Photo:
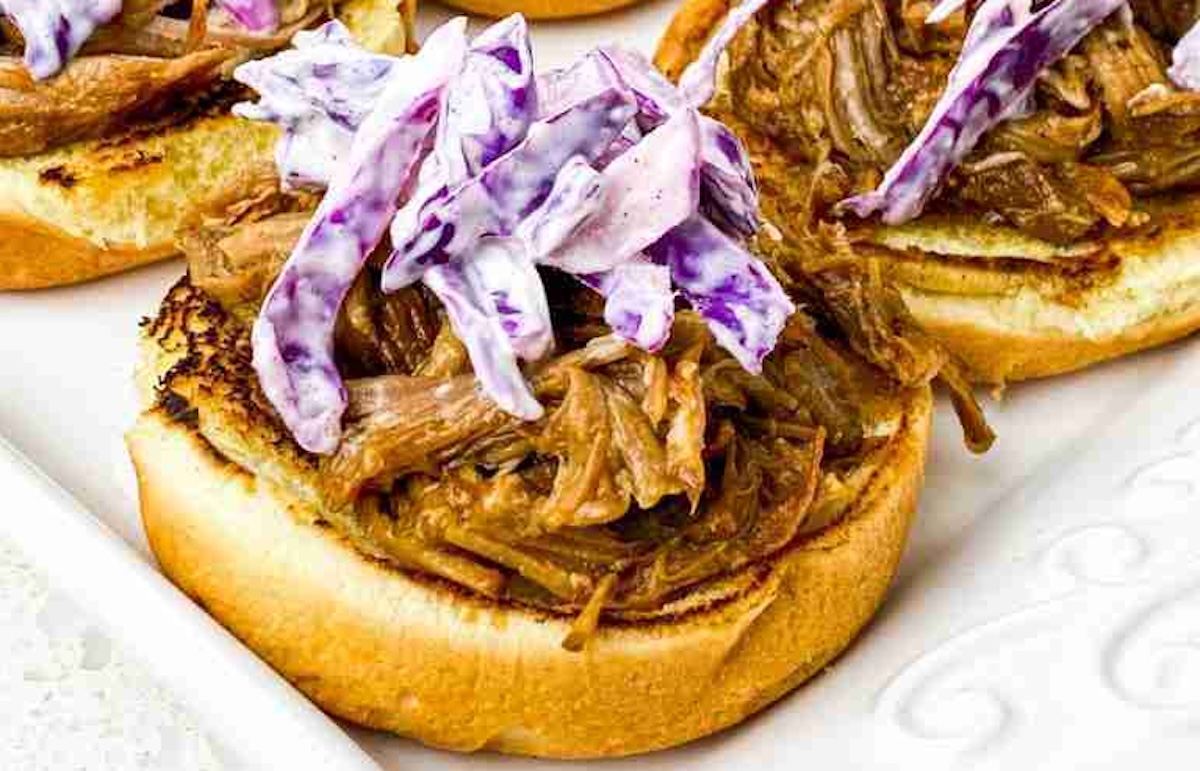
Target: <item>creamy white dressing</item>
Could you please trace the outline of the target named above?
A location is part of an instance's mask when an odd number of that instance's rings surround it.
[[[1169,73],[1171,80],[1180,88],[1196,91],[1200,89],[1200,20],[1177,44],[1173,53],[1173,61]]]
[[[261,91],[259,104],[238,107],[245,117],[276,122],[286,130],[278,151],[282,174],[329,190],[264,306],[254,332],[254,363],[265,391],[304,448],[328,453],[337,447],[346,396],[332,357],[332,330],[345,292],[390,222],[393,253],[383,268],[382,288],[387,292],[421,281],[440,299],[456,335],[463,341],[482,389],[501,409],[527,420],[544,414],[518,365],[550,354],[555,340],[538,265],[549,265],[575,276],[607,297],[605,319],[616,334],[648,350],[658,350],[670,336],[677,286],[713,328],[714,335],[746,368],[757,372],[794,307],[766,267],[723,231],[747,235],[757,228],[757,196],[745,151],[727,127],[700,115],[644,58],[615,49],[595,50],[574,67],[535,78],[524,19],[510,16],[464,46],[461,20],[449,43],[443,26],[418,54],[445,63],[439,110],[418,109],[419,93],[395,91],[406,62],[383,57],[381,71],[334,26],[297,41],[297,49],[239,70],[238,77]],[[388,84],[380,96],[376,76]]]
[[[60,71],[99,27],[111,21],[121,10],[123,0],[0,0],[0,9],[19,30],[25,42],[24,63],[34,79],[46,79]]]
[[[381,95],[398,59],[372,53],[354,43],[348,30],[339,22],[333,21],[316,30],[297,33],[293,41],[293,48],[266,59],[247,62],[235,69],[234,78],[260,93],[258,103],[243,103],[233,106],[234,114],[250,119],[273,122],[285,130],[283,138],[276,148],[276,163],[285,187],[327,187],[336,169],[345,162],[356,131]]]

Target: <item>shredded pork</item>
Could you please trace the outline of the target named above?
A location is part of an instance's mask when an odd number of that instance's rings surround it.
[[[349,376],[344,437],[336,453],[318,460],[304,499],[316,501],[328,522],[370,555],[493,596],[579,616],[568,645],[578,646],[604,614],[653,611],[682,593],[772,556],[802,535],[824,529],[843,515],[867,480],[859,473],[899,427],[898,395],[936,375],[945,361],[917,331],[896,323],[897,306],[873,307],[883,289],[874,277],[843,276],[835,266],[804,284],[789,279],[793,295],[811,306],[815,315],[795,314],[760,375],[751,375],[716,344],[700,317],[679,311],[669,344],[656,355],[643,352],[609,333],[593,291],[545,268],[559,349],[554,356],[528,369],[529,381],[547,410],[541,421],[525,422],[506,414],[481,393],[466,356],[434,298],[415,288],[384,296],[369,265],[343,306],[335,340],[339,368]],[[222,307],[244,341],[249,322],[303,223],[299,199],[266,196],[241,207],[217,200],[191,218],[180,240],[187,254],[191,284]]]
[[[1037,238],[1062,245],[1081,242],[1143,220],[1131,216],[1139,196],[1193,188],[1200,184],[1200,95],[1175,88],[1165,74],[1172,46],[1200,17],[1197,2],[1133,2],[1133,26],[1116,15],[1093,31],[1074,52],[1042,75],[1031,112],[995,128],[950,179],[933,204],[933,212],[964,212],[1001,221]],[[774,140],[793,166],[802,162],[823,168],[824,180],[839,178],[841,195],[871,189],[920,128],[943,88],[966,27],[962,12],[933,28],[923,23],[931,3],[914,0],[886,4],[869,0],[805,0],[769,5],[729,47],[729,111],[749,127]]]

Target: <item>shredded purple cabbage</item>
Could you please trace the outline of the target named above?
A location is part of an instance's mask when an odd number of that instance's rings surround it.
[[[676,228],[646,251],[655,262],[669,267],[672,282],[689,304],[704,318],[717,341],[748,371],[758,373],[766,356],[773,350],[779,335],[795,307],[771,272],[744,248],[702,217],[697,216]]]
[[[355,133],[380,97],[398,60],[393,57],[374,54],[356,45],[344,25],[337,21],[331,21],[316,30],[298,33],[293,40],[293,48],[265,59],[251,61],[241,65],[234,71],[234,78],[259,93],[258,103],[243,103],[233,106],[234,113],[246,118],[274,123],[283,129],[283,138],[276,146],[276,163],[285,187],[327,187],[335,169],[340,167],[348,155]]]
[[[715,92],[718,63],[722,54],[738,33],[771,0],[744,0],[741,4],[731,9],[719,27],[714,31],[697,57],[681,74],[679,89],[687,103],[698,108],[708,103],[712,98]]]
[[[526,23],[521,15],[513,15],[482,32],[472,43],[464,71],[451,89],[446,112],[438,130],[451,132],[450,137],[439,137],[439,148],[454,148],[466,165],[454,176],[459,179],[468,174],[476,174],[510,150],[526,135],[537,113],[537,96],[534,67]]]
[[[1200,22],[1199,20],[1177,44],[1173,53],[1173,61],[1169,71],[1170,78],[1180,88],[1196,91],[1200,90]]]
[[[524,243],[518,238],[482,238],[469,260],[462,261],[464,272],[473,285],[482,289],[488,295],[490,312],[500,320],[500,325],[517,357],[525,361],[537,361],[548,355],[554,347],[554,337],[545,290],[533,262],[528,257]]]
[[[701,207],[714,223],[736,237],[747,238],[757,232],[759,216],[757,187],[748,155],[740,139],[728,127],[701,114]],[[645,130],[653,129],[677,113],[691,109],[685,97],[640,54],[615,46],[607,46],[597,51],[617,75],[634,93],[638,101],[640,126]]]
[[[537,261],[544,261],[557,249],[564,244],[589,220],[599,214],[605,202],[603,176],[582,156],[574,156],[559,170],[549,194],[542,203],[517,225],[516,234],[527,246],[530,256]]]
[[[639,123],[644,130],[651,130],[664,122],[671,116],[692,106],[699,107],[703,105],[690,105],[676,87],[652,65],[650,61],[640,53],[615,45],[600,47],[593,55],[599,57],[611,70],[637,97],[639,110]]]
[[[837,210],[866,218],[878,213],[886,224],[901,224],[917,217],[954,167],[971,152],[987,130],[1025,110],[1040,73],[1067,54],[1092,29],[1125,4],[1123,0],[1057,0],[1029,14],[1029,0],[986,0],[973,20],[961,58],[949,78],[948,87],[921,132],[889,170],[878,190],[843,201]]]
[[[672,118],[613,160],[601,173],[603,201],[597,214],[577,230],[574,237],[566,241],[545,259],[546,264],[573,274],[589,274],[610,270],[642,251],[692,215],[699,205],[699,166],[693,161],[699,157],[699,131],[697,113],[685,110]]]
[[[725,125],[702,114],[699,119],[701,135],[701,208],[714,224],[736,237],[749,238],[757,232],[759,227],[758,192],[748,154],[739,138]]]
[[[547,71],[537,76],[536,87],[539,97],[539,118],[547,118],[560,114],[576,104],[602,91],[613,89],[628,89],[629,87],[604,58],[597,51],[585,55],[568,67]]]
[[[279,12],[275,0],[216,0],[215,4],[241,26],[248,31],[254,33],[261,33],[274,31],[278,27],[280,20]]]
[[[346,394],[333,358],[333,329],[343,299],[365,261],[383,237],[401,196],[414,178],[436,124],[445,86],[461,69],[466,47],[464,20],[455,20],[436,31],[420,54],[399,61],[378,100],[360,125],[345,163],[334,173],[324,198],[267,297],[252,332],[253,364],[265,393],[302,447],[317,454],[334,452],[340,439],[340,421],[346,405]]]
[[[533,395],[521,372],[499,315],[487,311],[492,302],[478,286],[466,277],[463,266],[455,264],[433,266],[423,275],[423,281],[441,300],[456,334],[466,347],[482,389],[505,411],[527,420],[536,420],[545,412]]]
[[[485,236],[511,236],[522,220],[534,211],[548,198],[560,169],[577,155],[594,161],[616,138],[635,112],[630,95],[622,90],[609,88],[550,120],[534,122],[524,140],[475,177],[453,189],[444,189],[424,206],[414,228],[406,232],[393,228],[392,235],[395,251],[384,267],[383,288],[390,292],[413,283],[428,266],[446,263],[463,255]],[[396,224],[412,225],[409,221],[397,219]]]
[[[606,298],[604,320],[617,335],[643,349],[652,352],[660,350],[669,339],[675,312],[675,293],[672,288],[670,271],[666,265],[658,265],[640,256],[604,273],[579,275],[580,280]]]
[[[716,339],[749,369],[757,371],[794,307],[767,269],[733,239],[753,233],[758,223],[757,196],[747,155],[730,130],[699,112],[641,56],[613,48],[594,51],[571,67],[535,77],[525,22],[516,15],[496,24],[467,45],[461,21],[441,29],[425,44],[416,64],[366,53],[352,44],[341,25],[329,25],[296,41],[296,49],[238,70],[238,77],[261,92],[259,104],[239,106],[239,114],[285,127],[276,160],[288,180],[329,189],[265,304],[254,331],[255,365],[265,392],[303,447],[318,453],[336,449],[346,395],[332,359],[332,329],[343,297],[390,221],[393,252],[384,266],[382,285],[386,292],[421,281],[441,300],[455,333],[464,343],[481,387],[503,410],[528,420],[544,414],[520,370],[520,362],[543,359],[555,346],[548,304],[539,270],[542,266],[570,273],[605,296],[605,320],[616,334],[649,351],[659,350],[669,338],[678,293],[706,319]]]
[[[465,345],[481,385],[503,409],[530,420],[542,411],[520,372],[518,360],[537,360],[553,348],[553,335],[545,291],[521,239],[499,235],[480,238],[471,251],[470,260],[449,259],[431,267],[402,262],[394,253],[392,273],[385,270],[384,282],[422,280],[449,309],[452,324]],[[463,72],[450,88],[431,157],[425,165],[416,191],[392,224],[392,243],[402,243],[420,230],[426,207],[436,207],[451,191],[498,162],[526,137],[538,111],[539,102],[527,27],[522,17],[516,14],[488,28],[472,42]]]
[[[19,31],[25,42],[24,61],[26,67],[35,79],[49,78],[61,70],[98,28],[112,20],[121,10],[123,0],[0,0],[0,10]]]

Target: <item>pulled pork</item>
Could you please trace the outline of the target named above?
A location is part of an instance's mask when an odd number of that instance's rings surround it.
[[[1133,2],[1134,25],[1114,16],[1092,32],[1076,50],[1041,76],[1032,113],[998,126],[956,171],[932,206],[933,212],[987,217],[1054,244],[1072,244],[1145,221],[1136,215],[1138,197],[1195,187],[1200,180],[1200,95],[1176,90],[1165,74],[1170,48],[1200,16],[1197,2]],[[776,144],[792,168],[807,164],[838,185],[831,193],[844,195],[872,188],[920,129],[942,90],[966,27],[961,12],[937,27],[923,24],[932,3],[921,0],[802,0],[770,5],[729,47],[728,92],[722,109]]]
[[[715,591],[736,572],[839,520],[853,504],[902,420],[900,396],[911,386],[922,386],[946,366],[943,354],[898,315],[904,309],[874,274],[863,276],[833,264],[785,280],[794,296],[814,310],[793,316],[759,376],[748,373],[715,343],[700,317],[681,310],[667,347],[653,355],[610,335],[593,292],[547,268],[545,277],[560,351],[526,372],[546,411],[544,418],[527,423],[502,412],[480,392],[464,351],[434,298],[415,288],[383,296],[370,266],[344,304],[334,341],[340,369],[350,375],[343,441],[334,455],[312,460],[316,473],[295,475],[327,521],[367,554],[490,596],[576,616],[573,634],[563,644],[576,650],[604,615],[654,613],[691,590]],[[193,217],[180,239],[189,259],[190,283],[224,308],[244,351],[248,324],[302,226],[301,200],[265,194],[241,206],[218,200]]]
[[[232,58],[232,51],[217,48],[203,50],[168,59],[141,57],[84,57],[71,64],[58,77],[35,83],[17,59],[0,59],[0,151],[0,157],[36,154],[57,145],[108,134],[124,128],[129,123],[158,115],[176,105],[189,94],[209,88],[220,76],[220,68]]]
[[[681,591],[772,555],[800,534],[822,528],[840,516],[836,500],[814,505],[823,476],[831,475],[830,490],[843,486],[835,462],[853,467],[873,445],[881,426],[897,419],[887,395],[898,385],[819,334],[811,320],[796,316],[761,376],[749,375],[718,347],[696,315],[681,313],[667,348],[652,356],[606,334],[539,365],[529,373],[536,393],[548,408],[544,419],[527,423],[503,413],[480,393],[470,372],[443,377],[393,374],[351,381],[347,430],[338,452],[321,462],[321,496],[328,508],[344,510],[365,499],[380,498],[392,534],[400,531],[423,548],[475,555],[506,577],[503,594],[561,611],[580,612],[602,591],[602,610],[657,608]],[[490,583],[471,587],[486,594]]]
[[[813,161],[834,151],[854,162],[887,166],[899,156],[909,132],[904,96],[890,87],[893,78],[901,81],[899,67],[901,57],[883,0],[844,0],[837,2],[780,3],[771,6],[736,39],[729,51],[738,65],[732,72],[733,91],[739,112],[750,119],[755,128],[776,139],[797,156]]]
[[[295,33],[330,16],[333,3],[326,0],[289,0],[280,4],[282,26],[270,35],[250,35],[237,28],[218,25],[209,11],[207,0],[125,0],[121,15],[95,33],[78,56],[56,76],[39,82],[32,79],[19,59],[24,45],[16,28],[0,20],[0,157],[27,156],[77,141],[109,137],[156,124],[159,120],[193,111],[197,100],[222,99],[225,105],[242,93],[216,93],[234,66],[254,56],[272,52],[287,45]]]

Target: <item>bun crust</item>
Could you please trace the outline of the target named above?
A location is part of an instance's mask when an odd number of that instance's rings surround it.
[[[1081,330],[1046,328],[1022,328],[1017,323],[985,324],[976,320],[978,313],[1003,319],[1009,314],[1008,303],[997,299],[928,295],[901,285],[901,292],[914,316],[922,326],[962,359],[978,382],[995,385],[1074,372],[1092,365],[1173,342],[1200,330],[1200,296],[1194,296],[1186,306],[1154,314],[1152,318],[1097,336],[1090,336]],[[1200,263],[1200,250],[1192,256]]]
[[[964,361],[977,381],[994,385],[1061,374],[1176,340],[1200,329],[1200,194],[1174,194],[1172,202],[1146,202],[1165,217],[1166,226],[1144,235],[1112,237],[1102,247],[1122,262],[1114,272],[1089,273],[1087,267],[1072,280],[1021,267],[1036,265],[1034,252],[1052,252],[1055,248],[1003,229],[970,222],[943,223],[920,220],[899,230],[880,226],[874,234],[882,241],[918,233],[920,245],[883,257],[882,266],[889,272],[918,322]],[[729,10],[728,0],[686,0],[674,16],[658,47],[654,62],[669,77],[676,80]],[[1028,260],[991,260],[997,252],[1025,256]],[[1059,264],[1071,266],[1070,257]]]
[[[177,251],[172,241],[140,247],[131,245],[114,245],[105,247],[72,235],[41,220],[24,214],[9,212],[0,214],[0,290],[26,290],[73,284],[120,272],[170,257]]]
[[[526,17],[533,20],[564,19],[594,15],[635,4],[641,0],[450,0],[446,0],[448,5],[470,13],[492,18],[500,18],[513,13],[521,13]]]
[[[570,620],[467,595],[447,585],[393,569],[365,558],[259,479],[217,455],[197,432],[154,409],[144,414],[127,437],[137,474],[143,518],[151,547],[168,577],[326,711],[357,723],[402,734],[439,747],[565,758],[618,756],[666,748],[718,731],[766,706],[817,673],[849,644],[880,604],[900,559],[922,480],[931,409],[931,394],[924,388],[907,395],[903,424],[886,449],[873,477],[842,522],[737,575],[738,593],[646,621],[604,622],[582,652],[573,654],[560,647]]]

